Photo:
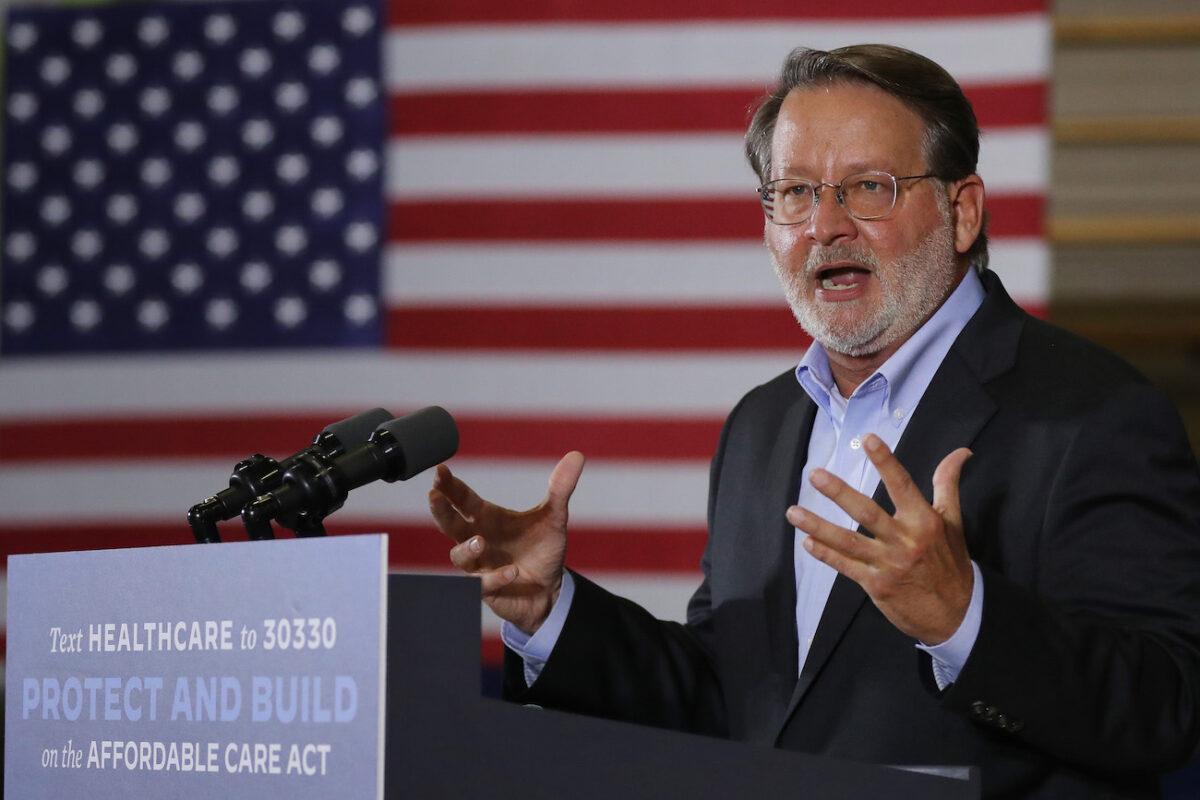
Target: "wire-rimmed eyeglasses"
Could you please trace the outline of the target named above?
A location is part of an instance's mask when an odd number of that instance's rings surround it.
[[[881,171],[851,174],[838,183],[819,182],[797,178],[782,178],[767,182],[758,188],[760,200],[767,219],[774,224],[785,225],[799,224],[809,219],[820,202],[821,188],[828,187],[835,189],[835,198],[851,217],[860,220],[876,220],[887,216],[895,207],[899,182],[936,177],[932,174],[897,177]]]

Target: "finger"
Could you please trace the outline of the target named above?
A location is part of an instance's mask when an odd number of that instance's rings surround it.
[[[473,521],[478,515],[483,506],[484,502],[467,484],[455,476],[445,464],[437,465],[434,483],[434,488],[444,494],[464,518],[469,522]]]
[[[820,516],[798,506],[789,507],[786,515],[789,522],[829,549],[835,551],[849,559],[866,564],[872,563],[879,543],[860,534],[829,522]]]
[[[853,559],[837,549],[830,546],[810,534],[803,541],[802,545],[807,552],[815,558],[831,567],[841,574],[854,581],[865,588],[864,583],[872,572],[872,568],[860,561]]]
[[[967,448],[958,448],[950,453],[940,462],[933,475],[933,506],[948,524],[955,529],[962,530],[962,519],[959,490],[961,475],[965,464],[974,454]]]
[[[810,476],[810,483],[828,498],[832,500],[852,518],[881,541],[889,541],[897,536],[895,520],[870,498],[854,489],[838,477],[823,469],[815,469]]]
[[[435,488],[430,490],[428,497],[430,511],[438,528],[447,536],[457,542],[461,542],[470,536],[472,531],[469,525],[451,503],[447,497]]]
[[[485,546],[482,537],[476,536],[460,543],[449,550],[450,561],[457,567],[466,573],[476,573],[480,568],[480,563]]]
[[[892,502],[898,513],[921,508],[927,508],[929,504],[907,471],[883,441],[876,434],[868,434],[863,441],[868,457],[876,468]]]
[[[480,573],[478,576],[481,580],[481,594],[485,598],[495,594],[511,584],[517,579],[518,569],[515,565],[509,565],[505,567]]]
[[[553,469],[549,478],[546,502],[552,509],[562,512],[566,512],[568,502],[577,485],[584,467],[585,461],[583,454],[577,451],[571,451],[562,458]]]

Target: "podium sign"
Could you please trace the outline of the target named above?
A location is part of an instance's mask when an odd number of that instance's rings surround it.
[[[386,536],[375,535],[13,556],[9,559],[5,744],[5,790],[8,797],[339,798],[381,798],[383,789]]]

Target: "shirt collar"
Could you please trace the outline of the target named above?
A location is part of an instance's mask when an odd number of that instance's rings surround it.
[[[929,319],[883,364],[857,388],[853,396],[877,390],[881,385],[885,392],[884,408],[890,414],[894,408],[901,413],[897,423],[915,407],[954,341],[981,304],[986,295],[977,271],[970,267],[961,282]],[[795,370],[797,380],[805,391],[822,410],[833,415],[831,407],[838,399],[827,353],[821,344],[813,342]]]

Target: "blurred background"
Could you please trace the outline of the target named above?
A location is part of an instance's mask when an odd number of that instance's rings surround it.
[[[399,414],[440,403],[458,418],[463,446],[451,466],[489,498],[523,508],[541,498],[549,468],[566,449],[581,449],[590,460],[574,504],[570,564],[664,617],[681,619],[703,545],[707,465],[724,415],[745,390],[794,365],[807,343],[787,312],[761,245],[761,216],[739,142],[751,109],[790,48],[884,41],[911,47],[946,65],[974,100],[984,134],[980,170],[990,190],[992,265],[1022,305],[1125,356],[1172,396],[1200,448],[1200,8],[1194,0],[864,0],[848,10],[784,0],[500,1],[460,0],[240,0],[233,2],[5,3],[2,247],[0,251],[0,554],[190,542],[186,509],[225,486],[234,462],[256,451],[279,458],[300,448],[327,423],[375,405]],[[393,569],[444,571],[446,544],[427,521],[425,475],[405,484],[360,489],[328,524],[331,533],[388,531]],[[484,614],[485,690],[495,692],[500,652],[496,621]],[[226,524],[223,539],[245,539],[238,523]]]

